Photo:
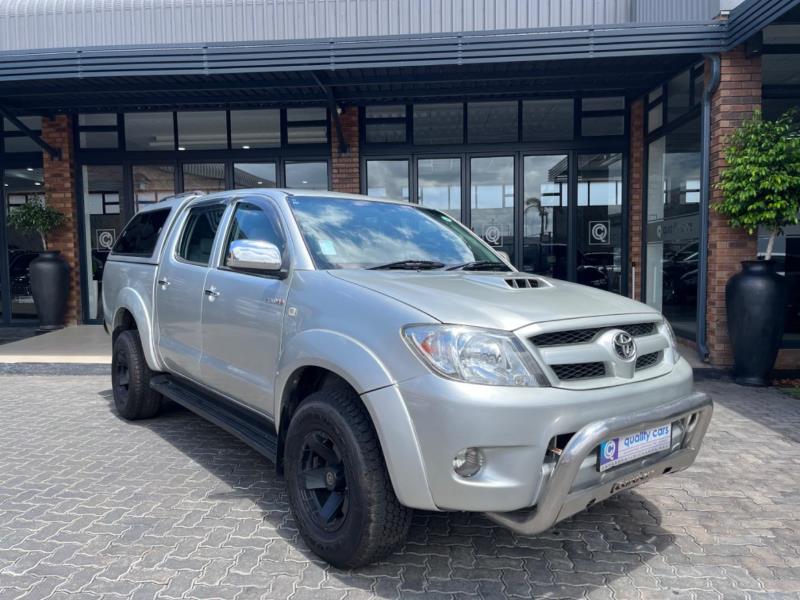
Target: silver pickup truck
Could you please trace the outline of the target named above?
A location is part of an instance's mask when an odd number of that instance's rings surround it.
[[[107,328],[113,335],[112,383],[116,409],[127,420],[154,417],[163,398],[172,399],[232,433],[272,460],[284,474],[290,506],[300,532],[313,551],[337,567],[355,567],[382,558],[399,545],[408,531],[412,509],[479,512],[522,535],[533,535],[615,493],[693,464],[712,414],[712,400],[693,389],[692,369],[678,352],[670,325],[656,310],[623,297],[579,285],[519,272],[465,227],[443,212],[404,203],[334,193],[259,189],[180,197],[144,208],[125,228],[107,261],[103,281],[103,305]]]

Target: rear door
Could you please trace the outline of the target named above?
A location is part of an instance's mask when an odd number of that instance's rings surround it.
[[[217,232],[226,207],[224,200],[217,200],[193,205],[186,211],[165,248],[157,276],[155,296],[158,328],[158,346],[164,363],[171,371],[199,381],[202,349],[201,319],[204,300],[204,287]]]
[[[269,242],[278,247],[284,257],[284,268],[288,264],[287,241],[278,212],[268,200],[261,198],[241,198],[234,205],[222,248],[216,268],[210,269],[205,286],[212,293],[204,298],[202,317],[203,342],[202,375],[203,382],[223,394],[268,415],[273,413],[274,382],[279,354],[285,306],[289,288],[289,277],[237,270],[227,265],[228,249],[231,242],[244,239]]]

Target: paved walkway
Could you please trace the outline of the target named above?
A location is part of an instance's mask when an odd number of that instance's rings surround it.
[[[101,325],[83,325],[70,327],[1,345],[0,346],[0,365],[17,364],[24,365],[47,364],[68,365],[98,365],[102,364],[111,365],[111,337],[106,333]]]
[[[746,390],[721,381],[700,384],[717,399],[717,410],[703,451],[693,470],[657,480],[619,495],[537,537],[517,537],[478,516],[423,513],[416,516],[408,544],[388,561],[353,573],[331,569],[312,557],[299,539],[287,507],[284,487],[267,462],[223,431],[174,406],[159,418],[138,424],[123,422],[112,411],[106,376],[0,376],[0,598],[90,599],[95,598],[369,598],[682,598],[800,598],[800,402],[772,390]]]

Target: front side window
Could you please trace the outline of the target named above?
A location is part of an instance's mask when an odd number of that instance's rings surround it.
[[[452,218],[437,211],[410,205],[350,199],[293,196],[289,202],[303,237],[317,267],[321,269],[349,269],[372,268],[402,261],[434,261],[441,268],[479,261],[485,261],[501,268],[503,264],[495,254]]]
[[[244,240],[269,242],[274,245],[283,253],[285,246],[285,239],[282,233],[276,216],[273,212],[267,213],[259,207],[249,203],[240,203],[236,208],[226,243],[224,264],[228,267],[228,259],[230,252],[230,247],[233,242]]]
[[[225,209],[225,205],[216,204],[209,206],[199,206],[190,210],[180,241],[177,254],[183,261],[205,266],[209,263],[216,233],[221,219]]]
[[[140,256],[151,256],[153,252],[165,222],[171,209],[162,209],[143,212],[136,215],[125,228],[112,249],[113,254],[118,254]]]

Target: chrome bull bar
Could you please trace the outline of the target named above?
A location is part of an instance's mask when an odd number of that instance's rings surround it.
[[[653,409],[596,421],[585,426],[574,435],[563,450],[549,477],[544,483],[537,503],[533,508],[507,512],[485,512],[489,519],[522,535],[533,535],[546,531],[562,520],[630,485],[625,482],[638,483],[637,476],[643,481],[653,475],[683,470],[693,463],[709,424],[713,410],[713,402],[707,394],[700,392],[694,393]],[[585,459],[606,439],[680,420],[686,419],[684,432],[680,447],[665,455],[655,455],[632,461],[604,474],[600,483],[590,487],[573,491],[572,486]]]

